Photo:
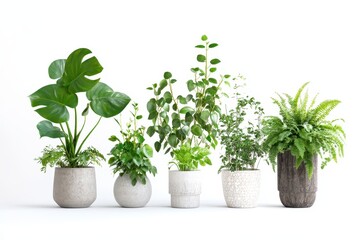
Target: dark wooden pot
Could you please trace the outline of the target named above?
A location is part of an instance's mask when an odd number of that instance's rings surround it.
[[[282,204],[286,207],[299,208],[303,208],[310,207],[314,204],[316,196],[317,186],[317,154],[312,159],[314,168],[313,175],[309,180],[304,163],[297,170],[295,167],[295,158],[289,150],[281,154],[278,154],[278,161],[277,165],[278,179],[278,188],[280,197]]]

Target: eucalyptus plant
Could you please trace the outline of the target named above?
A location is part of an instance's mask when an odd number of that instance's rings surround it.
[[[148,119],[154,124],[147,129],[147,133],[150,137],[157,133],[158,139],[154,144],[155,150],[159,152],[161,148],[165,151],[165,154],[170,153],[174,160],[170,163],[177,166],[179,170],[187,171],[197,169],[198,165],[212,164],[208,156],[210,154],[209,147],[215,148],[218,143],[217,139],[219,130],[218,125],[221,109],[219,103],[221,92],[221,86],[231,76],[227,75],[216,77],[217,66],[221,61],[217,58],[210,58],[209,51],[219,45],[216,43],[210,43],[206,35],[201,36],[202,43],[195,47],[201,49],[202,53],[198,54],[196,59],[200,66],[191,68],[193,78],[186,82],[188,92],[182,95],[178,95],[174,86],[177,82],[170,72],[165,72],[161,81],[152,85],[148,89],[152,91],[154,95],[147,103],[147,109],[149,113]]]
[[[265,154],[262,144],[263,140],[263,135],[261,131],[261,120],[265,110],[262,107],[260,102],[253,97],[245,96],[243,97],[238,93],[234,95],[237,102],[236,107],[225,114],[222,114],[220,118],[220,125],[221,129],[220,133],[221,143],[225,150],[225,154],[221,155],[222,165],[219,170],[219,172],[223,169],[227,169],[231,171],[249,170],[257,168],[256,163],[259,163],[261,158],[263,158]]]
[[[107,118],[112,117],[120,113],[127,105],[130,101],[129,97],[123,93],[117,92],[104,83],[99,82],[100,78],[93,80],[89,78],[94,76],[102,72],[103,68],[95,56],[88,57],[92,53],[89,49],[81,48],[72,52],[67,59],[60,59],[53,61],[50,65],[48,70],[49,76],[55,83],[40,88],[29,96],[32,107],[38,107],[34,110],[45,119],[37,124],[37,128],[41,137],[58,138],[61,144],[55,148],[49,146],[45,148],[41,157],[37,159],[42,165],[42,170],[45,171],[47,165],[65,167],[83,167],[92,163],[96,163],[105,158],[94,148],[90,147],[87,149],[83,150],[83,145],[98,125],[103,117]],[[99,117],[96,123],[86,135],[82,138],[87,119],[90,109]],[[78,94],[85,93],[88,101],[82,107],[83,110],[80,116],[78,112]],[[70,114],[69,110],[73,112],[73,123],[71,127],[70,120]],[[79,125],[79,118],[82,116],[83,120],[81,125]]]
[[[278,95],[278,99],[273,98],[274,103],[279,107],[280,112],[280,116],[267,116],[263,122],[263,131],[267,137],[264,143],[265,150],[269,153],[269,159],[274,162],[278,154],[287,151],[291,151],[291,153],[296,159],[296,169],[304,164],[310,179],[313,173],[313,167],[312,159],[315,154],[319,154],[323,159],[321,166],[323,168],[332,160],[337,161],[338,157],[344,155],[344,147],[345,133],[343,129],[337,122],[344,119],[326,120],[330,112],[341,102],[338,100],[326,100],[315,106],[317,94],[311,101],[307,92],[303,94],[304,89],[309,84],[308,82],[301,86],[293,98],[290,94]]]
[[[146,176],[147,172],[156,175],[157,171],[156,167],[152,165],[150,160],[153,156],[153,151],[152,147],[145,143],[145,127],[141,126],[138,126],[138,122],[143,116],[138,114],[139,109],[137,103],[133,103],[133,112],[131,112],[132,118],[126,125],[126,129],[123,129],[121,121],[115,119],[120,127],[120,131],[121,139],[114,135],[109,138],[109,140],[117,143],[112,149],[110,153],[111,157],[109,160],[110,165],[113,169],[114,174],[119,173],[121,177],[125,174],[129,174],[133,187],[139,180],[142,184],[146,184]]]

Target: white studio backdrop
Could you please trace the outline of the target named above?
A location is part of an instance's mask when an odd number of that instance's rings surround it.
[[[41,118],[33,111],[27,96],[42,86],[51,82],[47,74],[47,67],[53,60],[66,57],[75,49],[85,47],[91,49],[104,68],[100,79],[118,91],[124,92],[139,104],[141,112],[146,116],[146,102],[152,96],[146,87],[161,80],[164,71],[170,71],[177,80],[176,84],[185,86],[185,82],[192,77],[189,69],[196,65],[196,56],[200,50],[194,48],[200,41],[201,35],[207,34],[210,40],[220,44],[212,53],[222,61],[218,68],[220,73],[241,74],[247,78],[247,92],[262,102],[267,114],[278,114],[270,98],[277,92],[294,93],[304,82],[311,81],[309,88],[312,94],[320,93],[318,100],[333,98],[343,101],[331,116],[344,118],[347,135],[345,158],[319,171],[319,189],[316,203],[313,208],[294,211],[280,207],[276,182],[276,175],[264,161],[260,165],[262,172],[262,185],[259,208],[240,212],[224,208],[220,176],[217,172],[220,162],[220,147],[212,154],[213,166],[202,169],[203,179],[202,209],[184,212],[174,211],[165,207],[169,206],[167,163],[171,157],[158,152],[151,161],[158,167],[158,175],[152,179],[153,193],[148,209],[125,210],[130,223],[136,224],[138,218],[148,221],[144,229],[162,231],[159,225],[176,230],[181,227],[170,222],[195,225],[190,230],[197,236],[220,236],[204,229],[208,226],[229,234],[227,227],[239,227],[236,223],[261,237],[276,230],[277,222],[284,222],[291,215],[295,226],[304,226],[308,222],[321,229],[336,227],[324,233],[312,228],[305,230],[325,236],[341,236],[341,232],[354,233],[353,225],[346,218],[359,212],[358,167],[357,146],[359,130],[357,117],[359,98],[358,90],[360,58],[360,4],[356,1],[199,1],[104,1],[39,1],[12,0],[0,2],[0,76],[1,88],[0,101],[1,107],[0,130],[0,239],[17,239],[11,229],[16,229],[16,221],[23,219],[19,224],[28,230],[27,234],[41,232],[31,227],[26,228],[26,222],[36,219],[43,223],[49,234],[53,215],[57,223],[68,227],[72,220],[83,227],[95,223],[102,229],[106,228],[106,219],[110,219],[109,226],[116,226],[117,216],[112,207],[117,205],[111,192],[115,178],[106,163],[96,168],[97,176],[98,197],[92,208],[82,211],[58,212],[54,216],[47,207],[55,206],[52,197],[53,168],[45,174],[40,172],[40,166],[33,159],[39,156],[44,146],[58,142],[45,138],[40,140],[36,127]],[[113,144],[107,140],[109,136],[118,133],[117,124],[111,119],[105,119],[87,142],[107,154]],[[93,233],[93,237],[114,236],[105,231]],[[91,221],[97,212],[102,222]],[[231,222],[214,221],[208,219],[224,218]],[[237,219],[238,214],[244,214],[245,219]],[[136,231],[133,224],[126,229]],[[149,122],[145,119],[141,124],[148,126]],[[257,225],[258,218],[262,218],[261,225]],[[307,236],[308,231],[296,236]],[[95,122],[95,116],[88,116]],[[268,231],[261,232],[261,227]]]

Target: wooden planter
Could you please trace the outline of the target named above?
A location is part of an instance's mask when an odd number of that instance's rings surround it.
[[[295,167],[295,158],[289,150],[283,153],[278,155],[277,171],[278,173],[278,187],[281,203],[286,207],[299,208],[303,208],[310,207],[314,204],[316,196],[317,186],[317,154],[312,159],[314,168],[313,175],[310,180],[306,171],[305,165],[303,163],[297,170]]]

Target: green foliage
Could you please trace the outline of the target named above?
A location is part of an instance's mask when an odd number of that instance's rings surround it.
[[[198,169],[199,165],[203,166],[208,165],[212,165],[211,161],[208,156],[211,153],[209,149],[200,147],[199,146],[191,147],[189,143],[186,143],[182,145],[181,144],[180,148],[174,150],[174,161],[170,162],[170,164],[176,165],[179,170],[182,171],[189,171]]]
[[[49,166],[52,167],[56,166],[64,168],[68,167],[69,168],[73,168],[84,167],[95,164],[100,165],[100,161],[105,160],[104,156],[97,150],[93,147],[89,147],[85,150],[79,153],[75,158],[71,159],[68,158],[63,146],[58,146],[54,148],[50,146],[46,146],[42,152],[42,156],[34,160],[38,161],[42,166],[41,171],[46,172],[46,168]]]
[[[324,168],[328,162],[332,160],[337,161],[338,157],[342,157],[344,153],[343,147],[345,138],[345,133],[340,125],[337,124],[339,119],[331,121],[325,119],[330,113],[341,101],[335,100],[327,100],[314,107],[316,99],[315,96],[309,105],[309,93],[302,94],[308,83],[305,83],[297,92],[294,98],[287,94],[282,96],[278,94],[279,99],[273,99],[274,103],[279,107],[280,113],[280,117],[274,116],[267,117],[263,122],[263,131],[266,136],[264,143],[264,149],[268,152],[270,160],[274,161],[279,153],[290,150],[292,155],[296,157],[296,166],[297,168],[304,163],[310,179],[313,173],[312,157],[317,153],[324,159],[320,168]]]
[[[148,118],[153,124],[146,131],[151,138],[156,132],[158,139],[154,145],[156,151],[164,150],[166,155],[169,152],[176,162],[184,157],[179,155],[182,149],[190,147],[194,154],[200,152],[199,147],[204,150],[211,147],[215,148],[218,143],[217,139],[219,130],[218,126],[218,122],[221,111],[219,103],[222,83],[227,81],[226,77],[222,76],[216,78],[215,74],[217,70],[214,65],[220,63],[219,59],[211,59],[209,55],[209,50],[219,45],[218,44],[209,42],[207,36],[203,35],[201,39],[203,43],[195,47],[203,51],[197,55],[196,60],[200,63],[199,67],[190,68],[194,77],[186,82],[188,92],[183,95],[177,95],[174,90],[175,80],[170,72],[164,72],[164,78],[159,82],[146,89],[153,91],[154,96],[147,102]],[[195,170],[199,164],[210,162],[202,160],[197,164],[191,164],[183,169]],[[180,168],[180,161],[175,165]]]
[[[128,96],[122,93],[114,92],[110,87],[103,83],[99,83],[100,79],[94,80],[87,78],[101,73],[103,69],[96,57],[93,56],[84,60],[91,52],[89,49],[81,48],[72,52],[67,59],[59,59],[52,62],[49,67],[48,71],[50,79],[57,80],[55,84],[46,85],[29,96],[32,107],[37,107],[35,110],[39,115],[46,119],[38,123],[37,127],[39,131],[40,137],[60,138],[64,154],[62,158],[57,161],[53,156],[59,155],[59,148],[53,148],[47,147],[44,151],[47,155],[42,162],[47,163],[51,166],[78,167],[87,166],[89,162],[96,162],[96,159],[102,159],[97,151],[92,148],[82,151],[82,146],[98,125],[102,117],[111,117],[117,115],[126,107],[130,100]],[[86,124],[86,118],[89,112],[89,106],[100,118],[80,143],[80,138]],[[82,112],[83,120],[82,126],[78,130],[78,115],[77,111],[78,101],[78,93],[85,92],[89,102],[86,107]],[[74,121],[73,128],[69,127],[70,115],[69,109],[73,111]]]
[[[263,136],[261,132],[260,122],[264,111],[260,103],[252,97],[241,97],[240,94],[236,94],[237,104],[235,109],[231,109],[228,114],[222,114],[220,119],[221,123],[221,130],[220,134],[222,147],[225,147],[225,154],[221,156],[222,161],[222,165],[219,170],[219,173],[223,168],[228,169],[231,171],[237,171],[242,170],[255,169],[255,165],[258,160],[263,157],[265,153],[262,146]]]
[[[137,128],[137,121],[143,117],[140,115],[138,115],[138,104],[134,103],[133,106],[134,110],[131,121],[127,124],[127,128],[124,130],[122,129],[121,122],[117,121],[121,129],[120,133],[122,138],[122,140],[115,136],[111,136],[109,139],[110,141],[117,142],[110,152],[111,157],[108,162],[113,169],[114,174],[119,172],[121,177],[125,174],[129,174],[133,187],[139,181],[144,184],[146,184],[146,173],[148,172],[154,175],[154,177],[157,172],[156,167],[152,166],[150,159],[153,155],[153,149],[149,145],[145,143],[144,133],[145,129],[143,126]]]

